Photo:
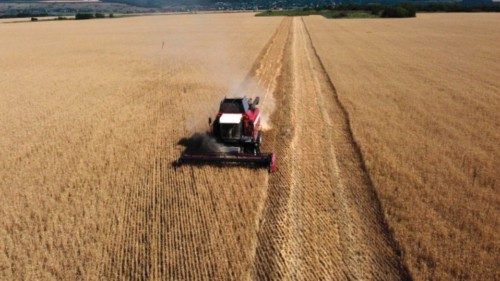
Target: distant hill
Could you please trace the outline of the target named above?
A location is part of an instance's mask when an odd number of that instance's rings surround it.
[[[187,8],[185,9],[194,8],[223,9],[252,9],[257,8],[261,9],[294,7],[313,6],[319,6],[332,5],[333,1],[325,0],[270,0],[223,0],[225,1],[217,0],[103,0],[106,2],[116,2],[139,6],[150,7],[156,7]]]
[[[123,3],[135,6],[150,7],[179,7],[190,8],[201,7],[215,9],[235,9],[240,8],[251,9],[255,7],[266,8],[272,8],[274,7],[279,8],[294,7],[331,5],[335,1],[323,0],[221,0],[145,0],[99,0],[102,2],[106,2]],[[0,3],[15,3],[38,2],[45,2],[42,0],[0,0]],[[71,2],[76,2],[75,0],[71,0]],[[64,0],[59,1],[64,2]]]
[[[330,6],[338,4],[350,4],[363,5],[373,3],[377,3],[385,5],[389,5],[405,3],[421,4],[438,3],[460,3],[466,5],[483,5],[493,2],[489,0],[401,0],[99,0],[105,3],[116,3],[125,4],[137,7],[161,9],[164,10],[198,10],[202,9],[215,10],[239,10],[266,9],[306,7],[313,7]],[[0,0],[0,3],[32,3],[34,2],[43,3],[39,0]]]

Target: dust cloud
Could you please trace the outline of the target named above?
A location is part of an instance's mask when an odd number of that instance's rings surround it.
[[[261,130],[265,131],[270,130],[272,126],[270,118],[275,108],[275,103],[272,94],[273,89],[264,89],[262,85],[258,82],[258,77],[254,75],[249,75],[244,82],[232,91],[231,97],[241,97],[245,96],[254,100],[257,97],[261,98],[258,105],[256,106],[260,108],[261,116]]]
[[[253,69],[249,72],[247,64],[239,58],[229,55],[234,53],[234,43],[240,39],[228,30],[232,29],[229,26],[212,31],[225,36],[215,36],[208,42],[198,43],[196,34],[187,34],[163,40],[161,46],[165,56],[171,60],[188,59],[193,67],[187,71],[198,72],[205,77],[204,81],[188,82],[204,89],[207,94],[200,97],[192,107],[185,109],[185,128],[191,134],[207,131],[207,118],[215,115],[218,109],[219,103],[224,97],[246,97],[254,99],[259,95],[260,101],[259,106],[261,113],[261,130],[265,131],[271,129],[270,117],[275,108],[275,104],[272,95],[275,85],[266,85],[266,78],[260,77],[264,74]],[[213,25],[209,20],[213,20],[204,14],[192,18],[187,24],[192,25],[191,30],[203,30]]]

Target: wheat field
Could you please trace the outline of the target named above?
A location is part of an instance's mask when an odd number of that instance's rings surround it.
[[[251,176],[262,177],[266,171],[258,171],[240,179],[235,171],[227,180],[223,170],[208,169],[200,172],[198,183],[186,182],[191,176],[192,171],[187,170],[173,174],[169,163],[182,151],[176,144],[179,138],[196,130],[216,110],[218,101],[244,78],[282,19],[256,20],[252,14],[223,15],[195,15],[129,18],[107,21],[23,23],[3,25],[0,31],[0,60],[2,67],[0,110],[0,137],[1,221],[0,279],[93,279],[119,276],[133,278],[158,276],[156,263],[147,268],[148,259],[163,258],[143,255],[152,255],[156,249],[150,249],[156,241],[141,242],[143,233],[161,222],[175,247],[190,248],[187,252],[172,249],[172,255],[179,255],[177,259],[164,260],[164,274],[185,279],[192,279],[175,270],[191,256],[190,265],[199,269],[197,274],[206,275],[205,270],[214,270],[224,274],[238,274],[238,264],[223,265],[218,259],[241,259],[238,243],[244,243],[251,224],[253,209],[245,204],[257,203],[258,190],[247,188],[241,201],[231,202],[239,185],[250,187]],[[164,185],[170,210],[151,210],[160,183]],[[233,246],[232,253],[220,249],[221,241],[217,239],[225,227],[232,227],[227,236],[233,240],[223,242]],[[189,201],[193,192],[199,192],[198,204]],[[249,214],[234,211],[235,206],[251,209]],[[173,182],[164,182],[163,173],[171,173]],[[207,232],[203,228],[208,223],[214,228]],[[165,217],[154,217],[160,211],[165,212]],[[213,196],[218,199],[212,205],[208,199]],[[207,268],[210,263],[219,265],[216,269]],[[229,217],[231,223],[219,226]],[[161,158],[164,168],[156,167]],[[216,255],[202,255],[218,251]],[[216,221],[206,221],[207,216]]]
[[[306,19],[315,46],[349,114],[354,135],[359,143],[370,175],[373,180],[390,226],[403,249],[405,262],[416,280],[455,280],[459,279],[494,280],[499,278],[499,204],[500,126],[500,14],[418,14],[416,19],[329,21],[315,16]]]
[[[498,278],[498,143],[499,73],[498,18],[495,14],[420,15],[415,19],[393,20],[329,20],[319,17],[259,17],[243,13],[147,16],[102,20],[0,24],[0,136],[0,276],[2,280],[100,279],[107,280],[276,280],[349,280],[492,279]],[[277,152],[278,172],[269,175],[265,169],[232,166],[172,166],[182,151],[179,140],[208,129],[207,119],[214,116],[222,96],[260,96],[265,122],[263,150]]]

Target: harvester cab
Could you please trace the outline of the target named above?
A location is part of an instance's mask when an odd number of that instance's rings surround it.
[[[224,147],[223,152],[219,151],[195,152],[197,153],[184,152],[178,160],[178,164],[189,163],[193,164],[214,163],[224,164],[237,163],[246,163],[268,167],[269,172],[274,172],[276,169],[276,161],[274,153],[262,153],[260,149],[262,143],[261,122],[261,115],[260,110],[257,106],[259,102],[259,96],[253,100],[249,98],[243,97],[241,98],[225,98],[221,101],[218,113],[213,121],[209,118],[210,131],[207,133]]]
[[[253,101],[245,97],[243,98],[226,98],[221,101],[219,111],[214,121],[211,125],[212,134],[217,140],[217,141],[226,145],[229,151],[249,153],[256,154],[260,153],[260,145],[262,141],[262,135],[260,129],[260,110],[256,106],[259,101],[258,97]]]

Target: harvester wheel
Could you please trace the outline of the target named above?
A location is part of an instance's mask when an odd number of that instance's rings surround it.
[[[254,153],[255,155],[260,154],[260,147],[262,143],[262,135],[259,131],[259,134],[255,143]]]
[[[262,143],[262,134],[260,131],[257,138],[257,143],[259,147],[260,147],[260,146]]]
[[[254,155],[259,155],[260,153],[260,148],[257,144],[254,149]]]

